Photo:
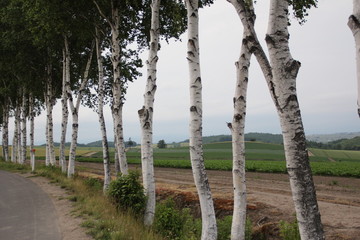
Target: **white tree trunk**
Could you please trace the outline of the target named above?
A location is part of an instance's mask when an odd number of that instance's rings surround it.
[[[119,160],[118,153],[115,147],[114,149],[114,159],[115,171],[115,175],[118,176],[121,172]],[[116,141],[115,130],[115,126],[114,128],[114,146],[116,146]]]
[[[14,116],[14,131],[13,136],[11,158],[11,162],[15,163],[17,162],[17,158],[18,154],[17,155],[18,147],[17,149],[18,145],[18,121],[19,119],[17,118],[19,110],[18,107],[15,107]]]
[[[115,129],[116,144],[115,147],[118,153],[120,169],[122,174],[128,174],[128,168],[125,150],[123,132],[122,114],[123,102],[122,86],[120,76],[120,61],[121,55],[119,29],[120,22],[119,21],[119,9],[113,7],[112,12],[111,39],[112,50],[111,58],[113,69],[113,94],[112,111]]]
[[[232,170],[233,175],[234,197],[234,206],[231,233],[231,240],[240,240],[245,239],[246,213],[247,201],[246,183],[245,164],[245,140],[244,136],[246,109],[246,102],[248,78],[248,70],[249,72],[251,54],[245,43],[247,40],[248,34],[245,30],[242,42],[243,42],[239,59],[236,63],[237,77],[235,93],[233,100],[234,104],[234,114],[232,124],[228,124],[232,134],[233,169]]]
[[[68,81],[67,83],[67,87],[68,99],[72,115],[72,137],[69,154],[68,171],[67,175],[68,177],[72,177],[74,175],[75,171],[75,162],[77,143],[78,131],[78,127],[79,123],[78,120],[78,116],[80,105],[87,83],[89,79],[88,77],[92,59],[94,46],[94,42],[93,42],[85,70],[82,80],[81,84],[78,90],[78,94],[75,105],[74,103],[70,87],[70,83]]]
[[[120,169],[122,174],[128,174],[128,168],[125,150],[125,147],[123,135],[122,109],[123,105],[123,94],[122,89],[123,85],[121,81],[120,74],[121,55],[120,38],[120,24],[119,9],[113,4],[111,4],[111,19],[107,18],[102,11],[98,5],[96,0],[93,0],[101,16],[103,16],[107,21],[111,29],[111,59],[113,70],[113,79],[112,90],[113,96],[112,103],[112,107],[111,107],[114,125],[115,139],[114,138],[115,147],[115,151],[118,153]]]
[[[98,114],[100,126],[102,137],[103,157],[104,173],[104,184],[103,188],[104,192],[107,190],[109,185],[111,181],[110,168],[110,160],[108,143],[106,130],[106,126],[103,111],[104,100],[103,100],[105,95],[104,86],[103,60],[101,54],[101,44],[99,30],[96,26],[95,31],[96,29],[96,52],[98,68]]]
[[[188,41],[187,45],[188,49],[187,54],[187,58],[189,67],[190,89],[190,142],[189,144],[191,161],[195,185],[199,196],[202,218],[202,231],[201,240],[213,240],[217,239],[217,229],[216,220],[212,196],[204,164],[202,144],[202,87],[200,69],[198,26],[199,19],[198,16],[198,0],[186,0],[187,15],[188,23]]]
[[[51,74],[51,64],[48,64],[47,69],[46,89],[45,94],[45,102],[47,114],[46,138],[47,149],[46,150],[46,166],[50,165],[55,166],[56,164],[55,150],[54,146],[53,127],[53,107],[55,104],[55,100],[53,94],[53,88]]]
[[[18,108],[17,115],[15,116],[17,119],[16,125],[18,137],[17,135],[17,143],[16,141],[17,148],[16,146],[17,152],[17,163],[23,164],[21,159],[22,155],[22,144],[21,146],[22,141],[21,134],[22,136],[21,127],[21,108],[20,106],[16,107]]]
[[[312,177],[308,154],[306,147],[306,141],[296,91],[296,79],[298,71],[300,67],[300,63],[292,58],[289,48],[288,17],[288,0],[271,0],[268,31],[266,38],[266,42],[269,50],[270,62],[272,68],[274,88],[274,96],[277,101],[277,108],[283,135],[287,169],[289,175],[291,188],[301,237],[302,240],[319,239],[324,239],[323,230],[316,197],[316,193]]]
[[[65,150],[66,139],[66,135],[68,122],[68,113],[69,115],[68,109],[67,88],[67,83],[70,83],[70,55],[68,43],[67,38],[65,35],[64,38],[63,61],[63,69],[62,90],[62,96],[61,100],[62,106],[62,115],[61,132],[61,136],[59,150],[59,163],[63,173],[66,173],[67,169]]]
[[[24,164],[26,160],[27,150],[27,100],[24,91],[23,92],[22,102],[21,113],[21,136],[22,140],[21,153],[20,163],[23,164]]]
[[[8,129],[9,121],[9,109],[7,101],[5,101],[5,102],[3,105],[3,112],[2,116],[3,120],[2,129],[2,146],[3,158],[5,161],[9,161],[9,127]]]
[[[34,108],[34,99],[32,93],[30,93],[29,100],[29,115],[30,129],[29,133],[30,141],[30,165],[33,173],[35,170],[35,158],[34,139],[34,119],[35,115]]]
[[[358,107],[358,114],[360,118],[360,4],[359,0],[353,0],[353,13],[349,18],[348,25],[352,32],[355,40],[356,54],[357,77],[358,95],[357,103]]]
[[[156,73],[157,69],[156,67],[158,59],[157,54],[158,50],[160,29],[159,24],[159,18],[160,0],[153,0],[151,4],[151,22],[149,52],[148,60],[146,61],[147,67],[147,82],[144,97],[144,107],[138,111],[142,131],[141,146],[142,172],[144,190],[147,200],[144,218],[144,223],[148,226],[152,225],[154,220],[156,199],[155,192],[154,165],[153,167],[153,127],[153,121],[154,99],[156,88]]]

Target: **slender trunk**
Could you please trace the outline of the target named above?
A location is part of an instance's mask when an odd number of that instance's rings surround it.
[[[120,38],[120,33],[119,31],[120,25],[119,8],[112,6],[112,11],[111,38],[112,50],[111,58],[113,69],[113,98],[112,108],[115,131],[116,143],[115,147],[118,153],[120,169],[122,174],[128,174],[128,168],[125,150],[123,131],[122,115],[123,101],[122,85],[120,75],[120,63],[121,59]]]
[[[16,163],[17,161],[17,154],[18,148],[17,150],[18,142],[18,117],[17,119],[18,111],[19,111],[18,107],[15,107],[14,118],[14,131],[13,136],[12,147],[11,162]]]
[[[102,137],[103,157],[104,173],[104,184],[103,188],[104,192],[107,190],[109,185],[111,181],[110,168],[110,160],[108,143],[106,130],[106,126],[103,111],[104,100],[103,100],[105,95],[104,84],[104,83],[103,60],[101,54],[101,46],[99,29],[97,27],[95,28],[96,34],[96,52],[98,68],[98,114],[100,126]]]
[[[357,77],[358,95],[357,103],[358,107],[358,114],[360,118],[360,2],[357,0],[353,0],[353,13],[349,18],[348,25],[352,32],[355,40],[356,54]]]
[[[153,0],[151,6],[152,13],[151,18],[150,41],[149,54],[147,62],[147,82],[144,97],[144,107],[138,111],[142,131],[141,146],[142,172],[144,190],[147,200],[144,218],[144,223],[148,226],[152,225],[154,220],[156,199],[155,198],[155,185],[153,159],[153,132],[152,134],[153,126],[153,112],[154,106],[153,106],[156,88],[156,67],[158,59],[157,54],[158,50],[160,29],[159,24],[159,16],[160,0]]]
[[[78,91],[79,91],[75,105],[74,103],[70,87],[70,83],[68,81],[67,83],[67,87],[68,99],[72,115],[72,137],[70,149],[69,154],[68,173],[67,176],[70,177],[74,175],[75,171],[75,161],[77,144],[78,130],[78,115],[81,101],[88,81],[88,77],[91,64],[94,46],[94,42],[93,42],[85,70],[81,84]]]
[[[3,115],[2,136],[2,146],[3,158],[5,161],[9,161],[9,127],[8,129],[9,121],[9,109],[8,102],[6,101],[3,106]]]
[[[22,136],[21,127],[21,108],[19,105],[16,117],[17,119],[16,123],[17,133],[17,143],[16,141],[17,149],[17,161],[15,162],[22,164],[22,159],[21,161],[22,153],[21,155],[22,149],[22,144],[21,146],[22,141],[21,134]]]
[[[245,141],[244,134],[246,110],[246,102],[248,78],[248,70],[249,72],[251,53],[245,44],[248,33],[244,30],[240,58],[236,63],[237,77],[235,93],[233,100],[234,104],[234,114],[232,124],[228,124],[232,134],[233,169],[232,170],[233,175],[234,197],[234,206],[231,233],[231,240],[238,240],[245,239],[246,213],[247,198],[246,185],[245,162]]]
[[[190,155],[194,179],[199,197],[202,216],[202,232],[201,239],[205,240],[217,239],[217,230],[215,214],[212,196],[204,164],[202,144],[202,89],[200,69],[199,44],[198,31],[198,0],[186,0],[188,24],[188,41],[187,45],[188,47],[187,56],[189,68],[190,86],[190,141],[189,145],[190,149]]]
[[[67,88],[67,83],[70,83],[70,56],[68,43],[67,38],[65,35],[64,37],[63,61],[63,69],[62,90],[62,97],[61,101],[62,105],[62,114],[61,133],[61,137],[59,149],[59,163],[61,167],[63,173],[66,173],[67,169],[65,150],[66,139],[66,135],[68,122],[68,113],[69,115],[68,109]]]
[[[287,169],[289,175],[291,188],[301,237],[302,240],[313,239],[324,239],[323,229],[316,197],[316,193],[312,177],[308,154],[306,147],[306,141],[296,91],[296,78],[300,67],[300,63],[292,58],[289,48],[288,17],[288,0],[271,0],[270,9],[268,32],[266,36],[266,41],[269,50],[270,62],[272,68],[275,97],[278,103],[278,113],[280,120],[283,135]]]
[[[30,93],[29,100],[29,112],[30,130],[29,136],[30,138],[30,163],[32,171],[33,173],[35,170],[35,158],[34,139],[34,119],[35,115],[34,110],[34,99],[32,93]]]
[[[46,163],[47,167],[49,165],[55,166],[56,164],[55,150],[54,146],[53,129],[53,107],[55,104],[55,100],[53,94],[53,89],[51,73],[51,64],[49,63],[47,67],[46,89],[45,98],[46,107],[47,113],[47,123],[46,132],[47,146]]]
[[[22,101],[21,116],[21,129],[22,145],[21,154],[20,163],[24,164],[26,160],[27,150],[27,101],[24,91],[23,93]]]
[[[49,144],[48,123],[48,119],[46,119],[46,127],[45,132],[46,144],[45,151],[46,149],[45,160],[45,166],[49,166],[50,164]]]
[[[121,173],[119,159],[117,149],[115,148],[116,144],[115,127],[114,129],[114,155],[115,175],[117,176]]]

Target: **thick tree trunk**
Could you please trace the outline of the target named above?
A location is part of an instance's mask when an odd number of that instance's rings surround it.
[[[116,147],[114,147],[114,159],[115,171],[115,175],[118,176],[119,176],[119,175],[121,172],[119,160],[118,153],[116,149]],[[116,146],[116,140],[115,131],[115,127],[114,129],[114,146]]]
[[[357,0],[353,0],[353,13],[349,18],[348,25],[352,32],[355,40],[356,54],[357,77],[358,93],[357,106],[358,104],[358,114],[360,118],[360,2]]]
[[[217,239],[217,231],[216,220],[212,196],[204,164],[202,144],[202,87],[200,69],[198,26],[198,0],[186,0],[187,15],[188,21],[188,45],[187,58],[189,67],[190,87],[190,142],[189,144],[191,161],[195,185],[199,196],[202,218],[202,231],[201,240],[208,240]]]
[[[88,81],[88,77],[92,59],[94,46],[95,43],[93,42],[85,70],[81,84],[78,90],[78,94],[75,105],[73,99],[73,98],[70,87],[70,83],[68,81],[67,83],[67,87],[68,99],[72,115],[72,137],[69,154],[68,171],[67,175],[68,177],[72,177],[74,175],[75,171],[75,161],[77,144],[78,130],[79,123],[78,120],[78,115],[81,101]]]
[[[35,158],[34,139],[34,119],[35,115],[34,110],[34,99],[32,93],[30,93],[29,100],[29,115],[30,129],[29,133],[30,141],[30,165],[33,173],[35,170]]]
[[[9,126],[8,128],[9,122],[9,108],[8,103],[6,100],[5,103],[3,105],[3,112],[2,116],[3,120],[2,129],[2,146],[3,158],[5,161],[9,161]]]
[[[70,55],[68,43],[67,38],[65,35],[64,38],[63,61],[63,69],[62,90],[62,97],[61,101],[62,105],[62,115],[61,132],[61,136],[59,150],[59,163],[63,173],[66,173],[67,169],[66,159],[65,152],[66,136],[68,121],[68,113],[69,115],[68,109],[67,88],[67,83],[70,83]]]
[[[22,102],[21,113],[21,142],[22,140],[21,148],[21,152],[20,163],[23,164],[24,164],[26,160],[27,150],[27,100],[24,91],[23,92]]]
[[[156,199],[155,198],[155,185],[153,159],[153,135],[152,131],[153,121],[154,98],[156,89],[156,67],[158,59],[157,54],[158,50],[160,29],[159,24],[159,16],[160,0],[153,0],[151,6],[152,13],[151,18],[150,41],[148,61],[146,61],[147,67],[147,82],[144,97],[144,107],[138,111],[142,131],[141,148],[142,170],[143,184],[147,200],[144,218],[144,223],[148,226],[152,225],[154,220]]]
[[[245,166],[245,141],[244,134],[246,110],[246,102],[248,78],[248,72],[250,64],[251,53],[245,44],[247,40],[248,35],[246,31],[244,31],[243,39],[241,48],[240,59],[236,62],[237,78],[235,90],[235,94],[233,99],[234,105],[234,114],[232,124],[228,124],[232,134],[233,169],[232,170],[233,175],[234,197],[234,206],[231,233],[231,240],[240,240],[245,239],[246,213],[247,200]]]
[[[96,52],[98,68],[98,114],[100,126],[102,137],[103,157],[104,171],[104,184],[103,188],[104,192],[107,190],[109,185],[111,181],[110,168],[110,160],[108,143],[106,130],[106,126],[103,111],[104,100],[103,100],[105,95],[104,86],[103,60],[101,54],[101,44],[99,30],[96,26],[95,31],[96,29]]]
[[[56,164],[55,150],[54,146],[53,127],[53,107],[55,104],[55,100],[53,94],[53,88],[51,74],[51,64],[48,64],[47,69],[46,89],[45,94],[45,100],[47,115],[46,137],[47,143],[46,141],[47,146],[46,153],[46,166],[50,165],[55,166]]]
[[[268,31],[266,38],[266,42],[269,50],[270,62],[272,68],[274,87],[274,96],[278,105],[277,109],[280,120],[283,135],[287,169],[289,175],[291,188],[301,237],[302,240],[313,239],[324,239],[323,229],[316,197],[316,193],[312,177],[308,154],[306,147],[306,141],[296,91],[296,79],[298,71],[300,67],[300,63],[292,58],[289,48],[288,17],[288,0],[271,0]]]

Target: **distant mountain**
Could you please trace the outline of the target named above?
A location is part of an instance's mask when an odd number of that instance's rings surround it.
[[[327,143],[338,140],[343,139],[349,139],[360,136],[360,132],[352,132],[350,133],[343,133],[325,134],[317,134],[307,135],[306,137],[308,141],[312,141],[322,143]]]

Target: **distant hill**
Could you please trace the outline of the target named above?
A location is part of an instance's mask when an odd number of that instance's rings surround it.
[[[341,139],[333,141],[327,143],[323,143],[319,142],[309,141],[308,144],[309,147],[327,149],[347,150],[360,150],[360,136],[349,139]]]
[[[282,144],[283,143],[282,136],[281,134],[259,133],[254,132],[252,133],[246,133],[245,136],[245,141],[258,141],[268,143],[278,144]],[[207,136],[203,137],[203,144],[213,143],[217,142],[232,141],[232,139],[231,135],[214,135],[212,136]],[[189,142],[188,138],[187,140],[182,141],[185,142]]]
[[[360,136],[360,132],[353,132],[349,133],[343,133],[325,134],[316,134],[308,135],[306,136],[307,140],[322,143],[327,143],[338,140],[343,139],[349,139]]]

